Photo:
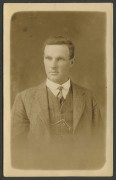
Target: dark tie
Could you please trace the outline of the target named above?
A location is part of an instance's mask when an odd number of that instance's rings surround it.
[[[62,92],[63,87],[61,86],[58,87],[59,93],[58,91],[57,98],[59,99],[61,106],[64,100]]]

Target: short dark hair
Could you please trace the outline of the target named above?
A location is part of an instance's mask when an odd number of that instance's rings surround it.
[[[71,41],[68,39],[62,36],[54,36],[49,38],[45,41],[44,46],[45,47],[47,45],[67,45],[69,49],[70,57],[70,59],[74,58],[74,46],[72,42],[73,41]]]

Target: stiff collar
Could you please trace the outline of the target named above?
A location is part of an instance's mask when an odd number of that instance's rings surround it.
[[[50,89],[54,90],[58,89],[59,86],[62,86],[65,90],[69,90],[70,86],[71,82],[70,84],[70,79],[61,85],[51,81],[52,80],[47,79],[46,82],[47,87]]]

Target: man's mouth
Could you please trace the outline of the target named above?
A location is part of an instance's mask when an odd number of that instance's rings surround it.
[[[52,74],[58,74],[58,72],[56,71],[52,71],[48,73]]]

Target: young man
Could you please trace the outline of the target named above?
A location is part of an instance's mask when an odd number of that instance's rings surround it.
[[[47,77],[46,81],[40,85],[36,87],[26,90],[17,95],[13,108],[12,113],[12,153],[13,165],[18,167],[23,166],[26,168],[61,169],[93,169],[100,168],[104,164],[105,150],[104,130],[98,106],[95,100],[90,91],[75,84],[71,81],[70,76],[70,70],[74,63],[74,47],[73,43],[69,40],[60,36],[56,37],[50,38],[46,41],[44,51],[44,64]]]

